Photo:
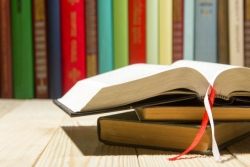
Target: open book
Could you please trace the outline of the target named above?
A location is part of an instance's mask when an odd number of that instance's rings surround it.
[[[69,114],[73,116],[92,114],[97,112],[101,112],[145,106],[150,106],[160,104],[176,102],[181,103],[188,100],[197,101],[194,105],[199,104],[199,105],[203,104],[202,101],[210,84],[217,90],[215,104],[220,105],[250,105],[250,69],[245,67],[241,67],[212,63],[182,60],[176,62],[169,66],[165,65],[135,64],[79,81],[61,98],[53,101],[56,104]]]

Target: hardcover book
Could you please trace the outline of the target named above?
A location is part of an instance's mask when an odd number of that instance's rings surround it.
[[[12,61],[11,42],[11,26],[10,21],[11,23],[10,16],[10,0],[1,0],[0,3],[0,98],[11,98],[13,97],[12,80]]]
[[[12,46],[12,55],[13,77],[13,93],[14,98],[24,99],[29,98],[34,98],[34,62],[33,51],[32,18],[32,1],[11,1],[11,24]]]
[[[186,149],[190,145],[197,134],[200,126],[199,124],[191,123],[180,124],[174,123],[176,124],[165,122],[157,122],[139,121],[134,111],[119,114],[101,117],[98,120],[98,136],[100,141],[106,144],[115,145],[138,147],[161,149],[175,151],[182,151]],[[246,122],[238,123],[234,122],[232,123],[216,123],[214,128],[216,132],[215,137],[220,150],[231,144],[249,135],[250,129],[250,123]],[[192,151],[193,152],[205,154],[211,154],[212,146],[212,131],[210,126],[208,126],[205,131],[205,132],[200,141]]]
[[[212,85],[217,92],[215,100],[215,104],[222,105],[250,105],[250,82],[249,78],[250,74],[250,68],[213,63],[183,60],[180,60],[169,66],[165,65],[135,64],[103,74],[79,81],[61,98],[54,100],[56,104],[72,116],[92,114],[98,112],[112,111],[113,110],[133,108],[146,105],[164,104],[196,98],[202,102],[210,85]]]
[[[249,67],[250,67],[250,0],[245,0],[244,3],[244,66]]]
[[[47,26],[46,13],[46,9],[45,0],[34,0],[32,1],[33,23],[33,35],[34,55],[34,63],[35,83],[35,98],[47,98],[49,97],[49,93],[48,82],[49,84],[48,77],[48,62],[47,41]]]
[[[146,0],[129,0],[128,3],[129,3],[128,7],[129,13],[129,64],[142,63],[146,63]]]

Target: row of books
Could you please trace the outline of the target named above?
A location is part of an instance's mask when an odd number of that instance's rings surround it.
[[[249,0],[167,0],[70,0],[43,0],[17,1],[3,0],[0,5],[1,9],[0,43],[1,73],[1,81],[0,98],[58,98],[64,94],[79,80],[116,69],[133,63],[169,64],[181,59],[195,60],[213,62],[243,66],[249,66],[248,26]]]

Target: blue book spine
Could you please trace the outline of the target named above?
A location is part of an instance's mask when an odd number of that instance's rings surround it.
[[[62,81],[61,60],[61,45],[60,24],[60,0],[47,0],[47,7],[48,35],[48,49],[49,69],[49,82],[50,98],[56,99],[62,96]]]
[[[184,3],[184,59],[187,60],[194,60],[194,31],[195,7],[195,0],[185,0]]]
[[[98,26],[98,69],[99,74],[107,72],[113,70],[113,44],[113,32],[112,5],[112,0],[98,0],[97,2],[97,6]]]
[[[195,13],[195,60],[201,61],[212,62],[217,62],[217,28],[216,30],[217,24],[217,4],[216,0],[204,1],[206,0],[196,0]]]

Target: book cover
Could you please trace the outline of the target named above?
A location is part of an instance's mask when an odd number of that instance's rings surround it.
[[[228,0],[218,0],[217,3],[217,9],[218,7],[217,14],[217,62],[220,63],[225,64],[229,64],[229,41],[228,16]]]
[[[62,75],[63,91],[63,95],[78,81],[86,77],[86,60],[85,53],[86,55],[85,44],[85,37],[84,6],[84,0],[72,1],[65,0],[61,0],[61,5],[60,3],[61,11],[60,9],[61,15],[61,31],[62,65]]]
[[[243,28],[244,30],[243,23],[244,25],[243,18],[243,1],[235,0],[229,0],[228,2],[229,24],[229,62],[231,65],[244,66],[244,42],[243,33],[244,35]]]
[[[98,17],[98,27],[97,25],[98,31],[98,72],[99,74],[107,72],[113,70],[114,66],[113,43],[113,7],[112,0],[98,0],[97,3],[98,13],[97,11]]]
[[[184,0],[174,0],[173,3],[173,14],[172,19],[173,23],[172,35],[172,40],[173,44],[172,45],[172,52],[173,60],[171,61],[175,62],[175,61],[183,59],[183,38],[184,20],[183,16],[184,17],[183,13],[184,11]]]
[[[48,78],[48,62],[47,41],[47,26],[46,13],[46,9],[45,0],[33,0],[32,2],[33,22],[33,30],[34,60],[34,77],[35,83],[34,81],[35,87],[35,98],[47,98],[49,97]]]
[[[244,3],[244,66],[249,67],[250,67],[250,0],[245,0]]]
[[[146,63],[146,0],[128,0],[129,20],[129,64],[142,63]]]
[[[115,69],[126,66],[129,64],[129,53],[128,32],[128,0],[113,0],[113,30],[114,46],[114,69]]]
[[[61,55],[61,39],[60,18],[60,0],[47,0],[46,4],[47,12],[47,23],[48,45],[49,75],[49,97],[53,99],[54,99],[58,98],[62,96],[62,80]]]
[[[98,37],[97,30],[97,0],[84,0],[85,12],[85,31],[86,55],[86,77],[89,77],[94,76],[98,74],[98,48],[97,43],[98,45],[97,35]]]
[[[146,63],[151,64],[158,64],[159,57],[158,55],[158,51],[159,47],[158,46],[159,42],[158,29],[159,25],[158,20],[158,13],[159,15],[158,8],[158,0],[146,0]]]
[[[217,5],[216,0],[207,1],[205,0],[197,0],[195,3],[195,55],[195,60],[201,61],[212,62],[217,62]]]
[[[159,35],[159,64],[171,64],[172,62],[172,0],[159,0]]]
[[[196,123],[190,124],[186,123],[180,124],[175,123],[159,122],[139,121],[134,111],[128,112],[101,117],[98,120],[97,127],[99,140],[105,144],[138,147],[148,148],[169,150],[174,151],[182,151],[189,147],[199,130],[200,124]],[[215,134],[216,140],[220,150],[233,143],[250,135],[250,123],[247,122],[229,123],[215,123],[215,129],[216,133]],[[212,146],[212,135],[211,128],[209,125],[206,130],[199,143],[195,147],[192,151],[194,153],[211,154]]]
[[[34,98],[34,66],[33,51],[32,18],[32,6],[31,1],[20,1],[14,0],[16,1],[11,1],[11,23],[12,45],[12,54],[13,76],[13,88],[14,98],[18,98],[22,99],[29,98]]]
[[[10,14],[10,0],[1,0],[0,3],[0,98],[11,98],[13,97],[12,80],[12,61],[11,42],[11,33]]]
[[[195,0],[184,0],[184,40],[183,38],[184,42],[183,47],[184,48],[183,55],[184,59],[187,60],[194,60],[194,33],[195,15]]]

